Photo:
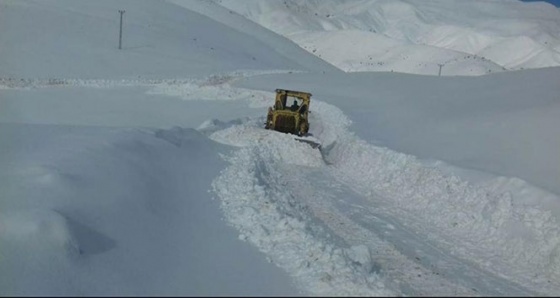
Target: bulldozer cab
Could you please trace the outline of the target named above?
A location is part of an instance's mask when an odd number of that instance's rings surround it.
[[[308,132],[309,126],[308,117],[311,94],[306,92],[281,89],[276,89],[276,95],[274,107],[269,108],[269,112],[267,116],[267,121],[264,128],[300,135],[302,135]]]
[[[276,89],[276,97],[275,110],[283,110],[298,111],[301,113],[305,113],[308,109],[310,101],[311,94],[306,92],[286,90],[282,89]]]

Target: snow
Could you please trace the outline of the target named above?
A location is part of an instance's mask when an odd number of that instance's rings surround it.
[[[293,41],[305,49],[346,72],[379,71],[391,71],[409,73],[439,75],[439,64],[443,64],[445,69],[442,75],[482,75],[491,72],[520,69],[560,66],[560,11],[546,2],[524,3],[515,0],[483,1],[450,1],[444,0],[414,1],[398,0],[394,1],[380,0],[361,1],[341,0],[308,1],[240,0],[216,0],[214,1]],[[333,43],[345,45],[345,55],[339,55],[339,47]],[[464,59],[475,59],[477,62],[465,62]],[[392,56],[379,59],[382,55]]]
[[[560,291],[560,143],[557,132],[560,120],[558,49],[558,11],[543,3],[524,3],[514,0],[474,1],[300,1],[174,0],[170,1],[0,0],[0,200],[0,295],[45,295],[344,296],[554,296]],[[266,112],[278,87],[311,92],[310,134],[302,139],[322,144],[317,149],[291,135],[263,129]],[[118,9],[125,9],[124,48],[117,50]],[[439,78],[431,66],[447,62]]]
[[[276,52],[274,48],[254,37],[203,16],[191,10],[183,9],[165,1],[149,1],[143,0],[134,2],[101,0],[93,4],[88,1],[8,1],[3,4],[0,28],[14,28],[1,35],[2,53],[1,75],[5,77],[30,78],[111,79],[164,78],[180,78],[185,75],[203,77],[220,72],[238,70],[240,64],[246,69],[296,69],[300,67],[295,61]],[[123,17],[123,51],[118,49],[119,19],[118,9],[128,8]]]

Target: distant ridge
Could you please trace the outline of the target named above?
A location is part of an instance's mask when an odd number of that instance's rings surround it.
[[[523,2],[515,0],[468,0],[457,1],[435,0],[418,1],[402,0],[320,0],[299,1],[295,0],[276,1],[266,0],[213,0],[218,3],[277,33],[289,38],[308,51],[347,72],[366,71],[392,71],[408,73],[438,75],[441,64],[441,75],[480,75],[508,70],[514,70],[560,66],[560,10],[545,2]]]

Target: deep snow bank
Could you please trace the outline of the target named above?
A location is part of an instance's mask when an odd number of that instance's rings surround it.
[[[215,143],[193,129],[176,128],[168,130],[113,129],[71,126],[0,124],[0,178],[0,207],[0,294],[5,295],[269,295],[294,295],[296,291],[284,273],[264,259],[258,252],[236,238],[234,232],[224,224],[216,202],[208,192],[212,180],[224,166],[218,154],[229,152],[226,148]]]

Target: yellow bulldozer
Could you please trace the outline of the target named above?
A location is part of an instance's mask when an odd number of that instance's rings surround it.
[[[309,123],[308,118],[311,93],[281,89],[275,89],[276,94],[274,107],[269,107],[266,121],[265,128],[275,130],[281,132],[294,134],[299,136],[303,136],[307,134],[309,129]]]

